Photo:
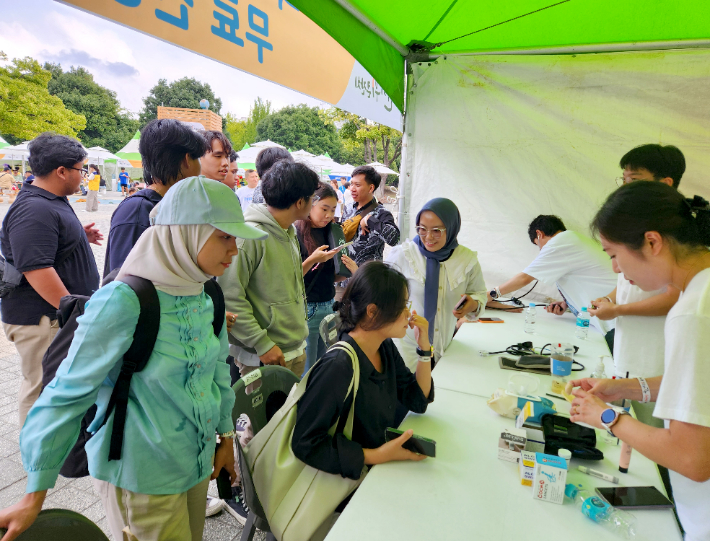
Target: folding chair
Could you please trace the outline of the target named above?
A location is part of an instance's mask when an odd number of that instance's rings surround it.
[[[263,428],[271,417],[284,403],[294,384],[298,384],[299,378],[289,370],[280,366],[264,366],[248,374],[236,382],[233,388],[236,398],[232,415],[234,424],[241,414],[245,414],[249,416],[254,434]],[[255,489],[252,478],[240,445],[238,443],[238,463],[243,491],[249,511],[240,541],[252,541],[257,528],[268,533],[265,541],[277,541],[270,531],[266,516]],[[246,394],[249,386],[250,392]]]
[[[32,526],[17,537],[17,541],[45,541],[49,540],[56,541],[108,541],[108,538],[98,526],[90,520],[82,515],[73,511],[62,509],[47,509],[41,511]],[[0,529],[0,537],[6,533],[6,529]]]
[[[336,343],[338,340],[338,332],[341,321],[339,314],[335,312],[324,317],[320,324],[319,331],[321,338],[325,344],[326,350]]]

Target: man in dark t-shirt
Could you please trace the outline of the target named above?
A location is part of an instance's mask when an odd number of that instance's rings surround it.
[[[121,266],[141,235],[150,225],[150,214],[154,207],[159,203],[170,188],[182,179],[200,174],[200,159],[207,151],[207,144],[202,136],[177,120],[162,119],[149,122],[142,131],[139,146],[144,169],[147,187],[128,197],[121,202],[112,216],[106,251],[105,264],[103,273],[104,277],[113,270]]]
[[[77,191],[83,175],[82,168],[86,153],[79,142],[68,137],[44,133],[30,142],[30,164],[36,176],[32,184],[25,184],[4,219],[0,233],[0,247],[7,262],[23,274],[22,282],[1,300],[0,311],[5,332],[8,339],[15,344],[21,359],[22,380],[18,396],[21,427],[29,410],[40,393],[42,378],[42,358],[58,329],[56,313],[61,297],[72,294],[91,295],[99,286],[99,275],[89,242],[97,244],[104,237],[90,224],[82,226],[66,197]]]

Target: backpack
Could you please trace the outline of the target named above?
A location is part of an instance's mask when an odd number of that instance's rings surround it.
[[[160,307],[157,292],[151,281],[133,276],[125,276],[121,280],[133,289],[139,300],[140,312],[132,344],[124,355],[120,373],[114,387],[102,425],[106,423],[111,413],[115,415],[108,460],[120,460],[130,384],[133,374],[142,370],[146,366],[156,341],[160,323]],[[45,354],[42,361],[43,375],[43,388],[53,380],[60,365],[67,356],[75,332],[78,326],[77,318],[84,314],[85,305],[90,297],[79,295],[70,295],[62,298],[57,313],[58,324],[60,328]],[[87,455],[84,449],[86,443],[92,436],[88,429],[95,417],[97,407],[94,403],[83,417],[78,438],[61,469],[59,474],[71,478],[89,476]],[[205,292],[212,300],[214,306],[213,329],[216,336],[220,335],[225,319],[225,307],[223,293],[216,281],[210,280],[204,283]],[[117,268],[104,279],[103,286],[113,280],[118,272]]]

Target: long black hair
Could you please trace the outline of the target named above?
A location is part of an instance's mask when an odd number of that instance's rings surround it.
[[[370,261],[361,266],[350,280],[338,309],[341,320],[341,331],[350,332],[359,324],[367,331],[380,329],[396,321],[400,316],[406,307],[409,293],[407,279],[402,273],[381,261]],[[362,325],[367,316],[367,307],[373,303],[377,308],[377,312],[374,318]]]
[[[294,225],[300,234],[308,254],[310,255],[319,247],[312,235],[312,223],[309,217],[304,220],[298,220]],[[319,187],[315,192],[313,202],[314,205],[320,200],[328,198],[335,198],[337,203],[338,198],[335,190],[327,183],[321,182]]]
[[[697,249],[710,246],[710,206],[706,200],[699,196],[687,199],[675,189],[663,183],[648,181],[638,181],[622,186],[611,194],[596,215],[591,225],[593,233],[598,233],[611,242],[622,244],[637,251],[643,246],[646,232],[653,231],[681,246],[692,249]]]

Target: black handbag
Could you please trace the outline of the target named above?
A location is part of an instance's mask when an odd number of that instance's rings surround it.
[[[547,414],[543,416],[541,420],[545,441],[545,454],[557,455],[560,448],[569,450],[574,458],[586,460],[600,460],[604,458],[603,452],[596,448],[596,430],[570,422],[569,418],[558,415]]]

